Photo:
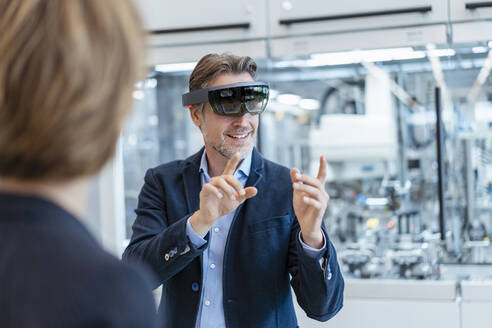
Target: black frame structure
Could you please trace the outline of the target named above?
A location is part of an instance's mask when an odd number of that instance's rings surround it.
[[[435,100],[436,122],[436,139],[437,153],[438,175],[438,187],[439,209],[439,219],[440,235],[441,241],[445,241],[446,233],[446,213],[445,184],[445,175],[444,152],[445,143],[444,132],[444,127],[442,118],[441,99],[441,91],[439,87],[435,87]]]

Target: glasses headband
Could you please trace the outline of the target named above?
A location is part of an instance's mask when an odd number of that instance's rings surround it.
[[[209,101],[209,92],[218,90],[235,88],[240,87],[265,87],[269,88],[268,83],[262,82],[242,82],[238,83],[231,84],[218,86],[196,90],[186,93],[182,95],[182,105],[188,107],[194,105],[200,104]]]

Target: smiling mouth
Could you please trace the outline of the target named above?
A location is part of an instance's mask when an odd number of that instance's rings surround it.
[[[238,141],[245,140],[248,138],[251,133],[251,131],[249,132],[244,133],[226,134],[226,136],[230,137],[230,138]]]

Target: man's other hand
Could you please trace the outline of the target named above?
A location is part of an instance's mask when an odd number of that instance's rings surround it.
[[[323,156],[321,156],[318,174],[316,178],[303,174],[296,168],[291,169],[290,173],[293,184],[293,205],[298,221],[300,225],[302,238],[305,243],[314,248],[319,249],[323,246],[323,234],[321,229],[322,219],[328,204],[329,196],[324,187],[326,178],[326,162]]]

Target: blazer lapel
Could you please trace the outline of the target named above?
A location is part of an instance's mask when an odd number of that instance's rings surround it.
[[[186,159],[183,171],[183,176],[185,196],[188,210],[190,214],[198,210],[199,208],[199,196],[201,189],[201,182],[199,169],[200,167],[200,162],[204,149],[203,147],[199,152]]]
[[[253,148],[252,159],[252,163],[251,167],[250,174],[246,183],[245,187],[255,186],[260,182],[263,177],[263,174],[264,160],[260,153],[255,149],[257,148]]]
[[[251,167],[250,174],[246,182],[245,187],[254,187],[261,188],[260,185],[262,181],[263,176],[264,160],[261,154],[253,147],[252,162]],[[232,230],[232,226],[236,220],[236,218],[243,213],[243,206],[256,200],[256,196],[252,198],[247,200],[240,205],[237,209],[237,211],[232,223],[231,228]]]

